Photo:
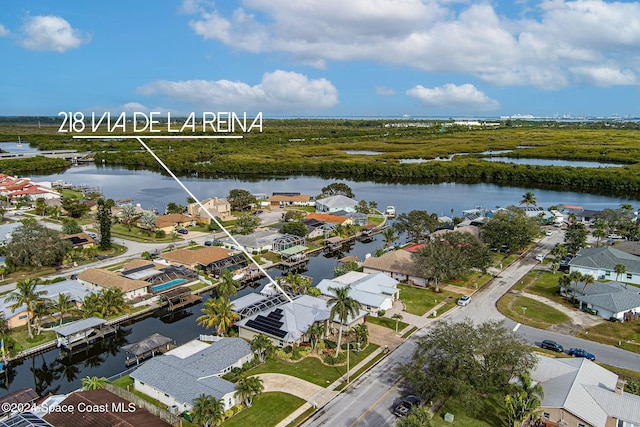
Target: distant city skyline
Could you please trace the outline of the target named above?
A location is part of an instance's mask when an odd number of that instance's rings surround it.
[[[540,117],[640,117],[640,1],[561,0],[500,2],[439,0],[313,0],[294,2],[283,0],[208,1],[154,2],[149,0],[105,2],[26,0],[4,4],[0,20],[0,49],[4,60],[0,72],[0,116],[36,115],[55,116],[61,111],[102,112],[162,111],[178,115],[205,111],[262,112],[265,117],[497,117],[518,115]]]

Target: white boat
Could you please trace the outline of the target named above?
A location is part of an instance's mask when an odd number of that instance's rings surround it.
[[[387,206],[386,211],[385,209],[384,215],[388,218],[394,218],[396,215],[396,211],[395,206]]]

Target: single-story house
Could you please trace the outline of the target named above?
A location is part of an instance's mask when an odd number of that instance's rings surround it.
[[[147,410],[128,401],[106,389],[95,389],[97,390],[77,391],[67,395],[65,399],[56,404],[48,404],[50,409],[45,411],[43,417],[45,421],[55,426],[92,427],[105,426],[168,427],[172,426]],[[109,410],[99,410],[99,408],[106,408]],[[19,424],[27,426],[31,424]],[[37,426],[41,424],[32,424]]]
[[[307,219],[312,219],[323,222],[328,223],[333,223],[337,224],[346,225],[353,224],[353,220],[349,218],[343,216],[339,216],[331,214],[315,213],[311,213],[306,216]]]
[[[333,230],[337,224],[335,223],[327,223],[311,218],[306,218],[301,221],[307,228],[308,231],[306,236],[308,239],[312,239],[320,237],[325,237],[329,235]]]
[[[582,248],[569,263],[569,269],[570,273],[576,271],[582,274],[591,275],[596,279],[613,280],[621,280],[625,282],[640,285],[640,257],[628,253],[609,246],[594,248]],[[626,272],[618,276],[615,272],[615,267],[620,264],[625,266]]]
[[[551,358],[539,355],[537,365],[531,373],[531,378],[542,385],[544,392],[544,397],[540,406],[541,415],[539,419],[542,425],[555,426],[631,427],[640,425],[640,397],[624,393],[624,382],[614,373],[585,358]]]
[[[207,213],[208,212],[214,217],[218,217],[223,220],[231,217],[231,206],[227,199],[215,197],[213,198],[208,198],[201,201],[201,202],[205,209],[203,210],[198,203],[190,203],[187,208],[188,214],[197,219],[204,220],[208,223],[211,218]]]
[[[549,211],[545,211],[545,209],[541,207],[535,206],[518,206],[519,209],[524,211],[526,216],[532,218],[540,219],[542,223],[548,224],[554,222],[556,217],[553,213]]]
[[[596,282],[585,287],[580,281],[577,285],[577,294],[576,298],[580,303],[581,308],[596,310],[598,315],[608,319],[614,318],[620,321],[625,321],[625,315],[632,318],[636,315],[640,315],[640,287],[613,281],[608,282]],[[560,289],[561,293],[565,295],[573,295],[573,284]]]
[[[174,231],[178,228],[183,228],[195,225],[195,220],[193,217],[176,213],[171,214],[161,215],[156,218],[156,227],[157,229],[165,231],[166,233],[170,233]]]
[[[118,288],[122,290],[126,299],[133,299],[148,294],[149,283],[143,280],[132,280],[118,273],[107,270],[94,268],[89,268],[78,274],[78,281],[84,286],[91,290],[98,292],[102,289]]]
[[[250,345],[245,341],[239,338],[222,338],[210,344],[195,340],[148,361],[130,374],[134,381],[135,389],[147,395],[156,399],[179,412],[193,409],[194,400],[203,394],[211,396],[222,401],[226,411],[236,404],[235,391],[236,385],[220,377],[234,368],[239,368],[254,358]]]
[[[199,276],[195,270],[185,266],[179,265],[167,265],[167,263],[158,262],[154,262],[142,259],[135,259],[126,263],[121,270],[118,271],[121,275],[129,279],[136,280],[143,280],[152,285],[163,284],[178,279],[184,279],[190,282],[198,280]]]
[[[316,287],[321,291],[323,295],[331,297],[336,295],[328,288],[341,288],[346,286],[350,286],[349,296],[361,303],[364,308],[375,314],[379,310],[387,310],[391,308],[394,300],[399,298],[398,281],[383,273],[363,273],[352,271],[332,279],[323,279]]]
[[[254,313],[236,322],[240,337],[250,341],[257,335],[262,334],[270,338],[274,346],[281,347],[298,344],[303,340],[304,335],[312,324],[319,322],[326,322],[329,328],[339,328],[340,322],[336,319],[330,320],[330,308],[327,304],[327,300],[306,295],[295,296],[292,302],[283,298],[280,294],[270,297],[264,297],[248,306],[241,299],[246,297],[238,298],[238,305],[244,309],[235,309],[243,318],[243,313]],[[364,321],[367,312],[361,309],[357,316],[348,319],[344,326],[351,327]]]
[[[70,234],[65,234],[61,236],[61,240],[68,240],[72,244],[74,248],[86,248],[91,247],[95,245],[95,240],[86,233],[81,231],[80,233]]]
[[[350,219],[354,225],[358,225],[363,226],[368,224],[368,215],[364,213],[356,212],[349,212],[344,210],[340,210],[332,213],[334,216],[343,217]]]
[[[247,261],[244,255],[225,248],[213,246],[206,247],[193,250],[186,249],[182,249],[160,254],[159,259],[165,260],[171,264],[177,266],[183,266],[192,269],[196,269],[198,265],[205,270],[218,274],[224,269],[232,270],[246,266]]]
[[[417,270],[411,252],[402,249],[388,252],[379,257],[368,256],[362,264],[364,273],[376,273],[381,272],[386,274],[392,278],[404,282],[411,282],[416,285],[421,286],[426,286],[426,282],[424,278],[418,276]]]
[[[1,418],[23,411],[17,410],[20,408],[30,408],[39,398],[38,394],[31,388],[21,388],[0,398],[0,418]]]
[[[358,204],[358,202],[350,198],[343,195],[336,195],[316,200],[315,206],[317,212],[333,212],[343,210],[350,212],[355,212],[355,208]]]
[[[449,233],[456,232],[467,233],[472,235],[477,238],[479,238],[479,228],[475,226],[471,225],[464,225],[453,228],[455,229],[451,230],[447,225],[429,234],[430,241],[434,241],[438,239],[442,239],[445,235]]]
[[[275,193],[268,198],[269,204],[272,208],[280,208],[290,206],[312,206],[316,203],[311,200],[311,198],[309,195],[297,194],[279,194]]]
[[[284,236],[283,234],[273,230],[262,230],[246,235],[233,235],[234,239],[249,253],[255,253],[272,250],[277,240]],[[236,245],[230,238],[225,238],[221,240],[225,248],[240,250],[241,248]]]

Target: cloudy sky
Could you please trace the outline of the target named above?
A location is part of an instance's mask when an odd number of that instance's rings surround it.
[[[3,3],[0,19],[0,115],[55,115],[60,111],[169,111],[179,113],[207,111],[262,112],[266,117],[295,116],[502,116],[514,114],[592,116],[640,116],[640,1],[560,0],[475,1],[471,0],[188,0],[181,1],[113,0],[109,2],[25,0]]]

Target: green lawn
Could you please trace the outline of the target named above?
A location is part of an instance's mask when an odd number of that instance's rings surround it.
[[[35,338],[29,339],[27,327],[26,325],[9,330],[8,335],[17,343],[19,350],[24,350],[42,345],[48,342],[55,340],[55,333],[50,330],[44,330],[38,335],[36,335],[36,330],[32,327],[32,332]]]
[[[491,427],[504,425],[504,414],[501,406],[504,396],[489,396],[489,398],[484,399],[478,404],[482,406],[478,410],[478,414],[469,414],[468,409],[463,403],[453,398],[448,400],[438,411],[432,419],[431,425],[435,427],[449,427],[453,425],[457,427]],[[454,415],[454,423],[450,424],[444,420],[444,414],[450,413]]]
[[[423,288],[405,285],[399,285],[400,293],[400,298],[405,305],[407,312],[416,315],[423,315],[426,313],[439,303],[450,296],[454,295],[453,293],[445,290],[443,290],[439,293],[434,292],[431,288]]]
[[[251,407],[244,409],[234,416],[221,424],[226,427],[232,427],[236,426],[241,427],[249,426],[260,427],[268,427],[276,425],[294,411],[305,403],[305,400],[286,393],[276,392],[270,392],[261,394],[255,398]]]
[[[570,317],[563,313],[547,305],[536,300],[511,294],[505,294],[498,302],[497,307],[499,311],[507,317],[523,324],[542,329],[546,329],[551,326],[569,321]],[[526,310],[521,309],[526,306]]]
[[[382,326],[391,329],[395,331],[396,329],[396,321],[393,319],[387,317],[383,317],[367,316],[367,322]],[[408,324],[399,320],[397,328],[397,331],[401,331],[409,325]]]
[[[275,357],[268,360],[263,364],[259,365],[243,374],[244,377],[250,376],[263,373],[279,373],[294,376],[318,385],[325,387],[332,383],[346,373],[346,365],[340,366],[334,366],[326,365],[318,358],[310,356],[296,362],[288,362]],[[352,351],[350,353],[350,367],[354,366],[378,348],[378,346],[370,343],[364,350],[359,353]]]
[[[636,353],[640,353],[640,322],[605,322],[587,329],[588,330],[578,333],[578,337],[619,347]]]
[[[551,300],[561,303],[565,303],[565,299],[561,297],[560,298],[558,281],[565,273],[558,273],[554,274],[550,272],[544,272],[527,288],[527,292],[545,297]]]

